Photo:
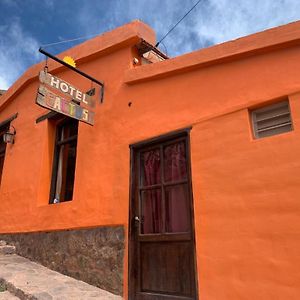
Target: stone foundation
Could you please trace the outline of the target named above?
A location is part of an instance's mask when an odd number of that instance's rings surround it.
[[[48,232],[10,234],[0,234],[0,240],[4,240],[16,247],[16,253],[51,269],[111,292],[118,295],[122,295],[123,287],[123,263],[125,239],[124,238],[124,229],[121,225],[116,227],[100,227],[91,229],[73,230]]]

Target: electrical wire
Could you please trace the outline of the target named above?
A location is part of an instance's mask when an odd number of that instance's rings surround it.
[[[168,55],[168,53],[167,48],[164,43],[161,42],[161,45],[163,45],[165,50],[164,53],[167,57]]]
[[[155,47],[159,47],[157,46],[171,33],[184,18],[202,1],[203,0],[198,0],[196,4],[180,19],[165,35],[160,41],[156,43]]]
[[[41,45],[42,48],[43,46],[43,48],[59,44],[61,44],[74,41],[86,39],[94,37],[95,37],[99,34],[94,34],[92,35],[84,36],[72,39],[66,40],[61,41],[47,44]]]
[[[66,43],[74,41],[76,41],[91,38],[95,37],[99,34],[94,34],[92,35],[84,36],[76,38],[65,40],[47,44],[41,45],[41,47],[45,48],[51,46]],[[160,41],[156,43],[155,47],[158,47],[161,42],[177,27],[187,16],[202,0],[198,0],[186,14],[170,29]],[[165,45],[164,46],[166,49]]]

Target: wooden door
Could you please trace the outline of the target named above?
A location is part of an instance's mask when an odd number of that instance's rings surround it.
[[[156,140],[146,144],[132,146],[131,177],[131,191],[129,261],[129,300],[154,300],[197,299],[194,236],[193,209],[190,172],[188,134],[186,132],[168,139]]]

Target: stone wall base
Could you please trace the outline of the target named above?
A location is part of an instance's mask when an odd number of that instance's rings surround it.
[[[101,227],[89,229],[71,230],[48,232],[5,234],[0,234],[0,240],[4,240],[16,247],[16,253],[29,259],[61,273],[83,281],[118,295],[122,295],[123,289],[123,263],[125,242],[123,225],[114,227]]]

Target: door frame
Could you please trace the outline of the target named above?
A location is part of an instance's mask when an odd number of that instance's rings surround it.
[[[197,257],[196,249],[195,232],[195,228],[194,205],[192,183],[191,160],[190,133],[192,127],[188,127],[186,128],[174,131],[152,138],[148,139],[129,145],[130,149],[130,176],[129,199],[129,209],[128,232],[128,299],[133,300],[135,296],[135,283],[137,279],[136,276],[136,270],[133,265],[134,261],[135,254],[134,239],[134,232],[135,222],[133,213],[135,208],[135,185],[137,178],[135,161],[136,153],[140,149],[146,146],[150,146],[157,143],[162,143],[169,140],[174,139],[181,137],[186,137],[186,143],[187,147],[186,151],[187,161],[187,170],[189,178],[190,186],[190,210],[191,216],[190,216],[192,224],[191,227],[192,240],[194,247],[193,246],[194,257],[195,291],[196,299],[199,299],[198,288]]]

